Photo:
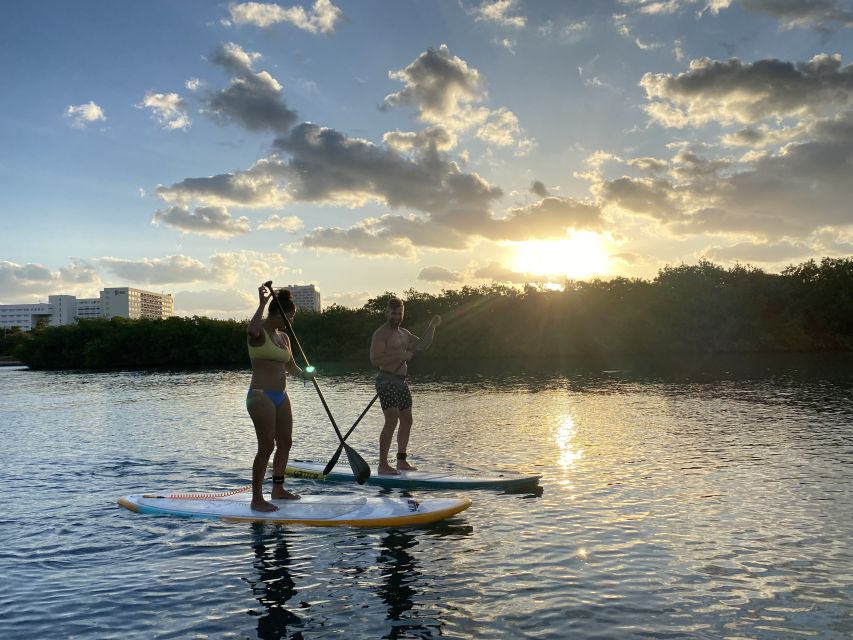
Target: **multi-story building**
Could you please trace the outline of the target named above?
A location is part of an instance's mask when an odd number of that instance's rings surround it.
[[[100,309],[101,307],[100,298],[79,298],[77,301],[77,319],[88,319],[100,317]]]
[[[137,319],[141,318],[162,319],[171,317],[174,313],[174,300],[172,294],[159,294],[128,287],[120,288],[104,288],[98,298],[77,298],[71,295],[49,295],[47,303],[13,304],[0,305],[0,328],[10,328],[15,327],[28,331],[43,323],[52,326],[70,325],[80,319],[122,317]]]
[[[16,327],[27,332],[42,323],[50,324],[53,314],[53,306],[48,303],[32,303],[30,304],[12,304],[0,305],[0,328],[11,328]]]
[[[108,318],[117,316],[135,319],[143,318],[160,319],[171,317],[174,312],[174,302],[171,294],[159,294],[128,287],[120,288],[104,288],[100,294],[100,316]]]
[[[291,291],[293,301],[299,310],[320,312],[322,310],[321,303],[321,298],[319,290],[312,284],[308,285],[288,285],[286,288]]]

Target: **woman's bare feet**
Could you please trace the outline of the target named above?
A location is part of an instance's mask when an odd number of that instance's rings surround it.
[[[398,460],[396,464],[398,470],[405,471],[417,471],[418,468],[410,464],[405,460]]]
[[[278,485],[274,485],[271,492],[271,498],[274,499],[297,500],[300,499],[300,496],[284,489],[283,486]]]
[[[377,473],[380,475],[400,475],[400,472],[396,469],[387,464],[379,464],[377,468]]]
[[[263,499],[257,499],[253,498],[250,505],[251,510],[255,511],[266,512],[273,512],[278,510],[277,506]]]

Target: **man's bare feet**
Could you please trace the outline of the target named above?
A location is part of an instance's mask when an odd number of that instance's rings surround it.
[[[300,499],[300,496],[284,489],[281,485],[274,485],[271,492],[271,498],[273,499],[296,500]]]
[[[251,510],[255,511],[264,512],[273,512],[278,510],[277,506],[263,499],[258,500],[253,498],[250,505]]]
[[[405,471],[417,471],[418,468],[410,464],[405,460],[398,460],[396,464],[398,470]]]
[[[387,464],[379,464],[377,468],[377,473],[380,475],[400,475],[400,472]]]

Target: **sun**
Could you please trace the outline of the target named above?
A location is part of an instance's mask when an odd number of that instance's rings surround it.
[[[545,276],[574,279],[581,279],[593,276],[606,275],[609,271],[610,261],[606,252],[602,246],[601,237],[596,233],[588,231],[578,231],[564,239],[549,241],[530,241],[518,244],[515,249],[514,269],[519,272]]]

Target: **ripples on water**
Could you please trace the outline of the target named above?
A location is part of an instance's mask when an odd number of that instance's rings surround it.
[[[0,370],[0,479],[5,490],[0,525],[0,636],[11,638],[186,638],[190,637],[501,638],[848,638],[853,632],[851,609],[853,514],[853,379],[849,358],[753,361],[745,369],[724,363],[693,363],[653,370],[601,366],[549,372],[470,372],[414,377],[416,425],[410,449],[423,467],[467,472],[492,469],[543,473],[541,495],[476,491],[470,510],[432,527],[394,530],[319,529],[139,516],[114,505],[118,495],[152,489],[218,491],[245,486],[255,444],[243,405],[248,374],[242,371],[90,374]],[[296,419],[294,458],[325,460],[334,449],[335,437],[310,386],[291,386]],[[324,377],[324,394],[342,426],[349,426],[373,394],[368,376],[362,373]],[[353,434],[352,445],[374,465],[381,414],[376,409]],[[296,491],[369,495],[378,489],[288,480]]]

